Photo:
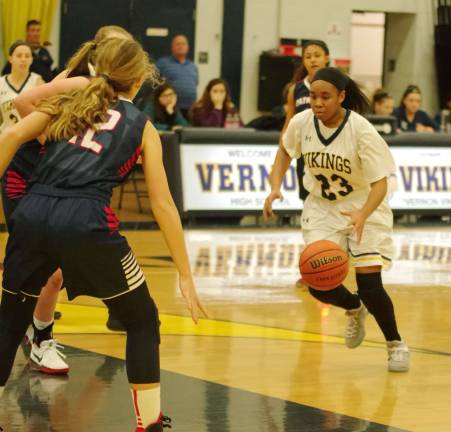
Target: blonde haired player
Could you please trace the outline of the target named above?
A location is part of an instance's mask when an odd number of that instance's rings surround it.
[[[84,294],[102,299],[109,309],[113,309],[127,330],[126,367],[131,390],[137,425],[136,432],[162,432],[168,421],[160,412],[159,322],[157,308],[149,293],[144,275],[127,241],[118,231],[118,222],[110,206],[112,188],[126,180],[138,158],[142,153],[146,181],[154,215],[159,224],[180,274],[180,289],[195,322],[204,311],[196,293],[179,216],[171,197],[163,164],[159,135],[146,117],[131,102],[145,79],[156,80],[156,69],[137,41],[115,38],[104,41],[96,60],[96,76],[84,90],[54,97],[41,102],[34,113],[0,136],[0,145],[4,146],[4,152],[0,154],[0,173],[4,170],[19,145],[47,130],[46,151],[35,172],[35,182],[16,210],[6,251],[0,317],[0,395],[11,371],[16,350],[32,317],[36,299],[42,284],[58,267],[62,270],[69,299]]]
[[[302,216],[302,226],[305,243],[309,244],[318,240],[332,240],[348,252],[356,271],[357,294],[353,294],[341,285],[329,291],[321,291],[309,288],[310,293],[321,302],[341,307],[346,310],[347,322],[345,333],[346,345],[350,348],[355,348],[361,344],[365,335],[364,321],[368,310],[375,318],[387,341],[389,371],[407,371],[409,367],[409,349],[398,332],[393,304],[382,284],[381,269],[391,264],[392,250],[392,231],[393,217],[387,201],[387,179],[395,170],[395,164],[388,146],[369,122],[358,113],[370,108],[368,101],[354,82],[337,69],[328,67],[318,71],[312,81],[310,95],[312,108],[294,116],[283,137],[271,175],[271,192],[265,201],[264,214],[266,218],[272,215],[272,202],[282,198],[280,190],[283,177],[293,158],[304,156],[305,164],[304,184],[310,193],[306,200]]]
[[[117,26],[104,26],[99,29],[93,41],[85,42],[69,60],[66,69],[51,82],[35,87],[29,87],[8,103],[17,109],[17,121],[30,114],[41,100],[60,94],[83,89],[90,84],[91,73],[95,74],[92,63],[96,55],[96,47],[108,38],[134,39],[127,31]],[[35,310],[32,324],[28,330],[26,338],[31,346],[30,355],[31,363],[34,369],[47,374],[63,374],[69,372],[69,365],[65,362],[65,357],[59,349],[59,345],[53,336],[54,313],[59,292],[62,285],[62,273],[58,269],[49,279],[41,291]],[[13,159],[2,179],[2,198],[5,216],[9,232],[11,228],[10,220],[16,207],[29,190],[31,178],[39,161],[42,145],[36,140],[32,140],[22,146]]]

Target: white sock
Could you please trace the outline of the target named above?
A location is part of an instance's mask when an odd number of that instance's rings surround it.
[[[160,395],[160,385],[159,387],[146,390],[131,390],[132,394],[133,404],[137,421],[138,428],[145,428],[158,421],[161,412]]]
[[[35,327],[39,330],[43,330],[52,324],[54,321],[52,320],[48,322],[43,321],[39,320],[35,317],[33,317],[33,322]]]

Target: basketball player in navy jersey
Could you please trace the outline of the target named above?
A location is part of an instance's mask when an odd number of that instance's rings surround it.
[[[31,345],[30,356],[31,364],[34,369],[47,374],[61,374],[69,372],[69,366],[66,362],[57,342],[53,337],[53,318],[57,300],[62,284],[62,273],[58,270],[49,279],[40,294],[35,310],[32,324],[27,331],[26,340]],[[51,82],[31,89],[20,94],[14,101],[18,114],[18,118],[26,116],[32,112],[40,100],[60,94],[87,87],[91,73],[90,66],[95,55],[95,48],[97,44],[109,37],[133,38],[126,30],[116,26],[106,26],[99,29],[94,40],[83,44],[80,48],[69,60],[66,70]],[[38,140],[33,140],[24,144],[16,153],[7,170],[2,182],[2,197],[5,217],[9,231],[11,216],[20,201],[27,192],[30,186],[30,181],[40,158],[40,153],[43,148]]]
[[[157,309],[149,293],[144,276],[128,243],[118,232],[119,223],[109,204],[113,188],[126,179],[141,154],[143,158],[147,185],[154,215],[164,235],[175,263],[180,273],[180,288],[195,323],[204,310],[197,296],[188,259],[179,215],[171,197],[162,161],[161,143],[157,131],[131,101],[146,78],[155,80],[156,70],[139,44],[133,40],[109,39],[102,43],[96,58],[96,76],[84,90],[43,101],[34,112],[0,136],[0,145],[3,149],[0,159],[1,174],[20,145],[46,131],[48,139],[43,157],[35,173],[33,186],[19,204],[13,216],[13,226],[7,245],[4,266],[3,292],[0,312],[0,394],[3,389],[11,370],[17,348],[32,318],[33,310],[42,285],[58,267],[62,270],[69,299],[83,294],[99,298],[119,317],[127,331],[126,364],[137,422],[136,432],[160,432],[168,421],[160,413],[159,322]]]
[[[293,76],[292,84],[289,89],[287,99],[286,119],[280,137],[282,137],[285,132],[292,117],[296,114],[310,108],[310,84],[316,72],[320,69],[326,67],[329,63],[329,49],[325,42],[318,40],[309,40],[303,46],[302,63]],[[297,173],[299,188],[299,196],[303,201],[308,197],[308,192],[303,183],[304,169],[304,159],[302,155],[297,161]],[[300,279],[295,283],[298,288],[303,286],[302,282]]]
[[[326,67],[329,63],[329,50],[327,45],[321,40],[309,40],[303,45],[302,64],[296,71],[293,78],[293,84],[289,89],[287,99],[287,107],[285,123],[280,137],[282,137],[292,117],[296,114],[310,108],[310,84],[316,72],[320,69]],[[307,197],[308,193],[303,184],[304,164],[303,156],[297,160],[297,170],[300,192],[300,197],[303,201]]]

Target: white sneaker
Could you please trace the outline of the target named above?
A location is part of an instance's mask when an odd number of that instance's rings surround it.
[[[56,343],[58,342],[54,339],[41,341],[40,347],[35,343],[32,344],[30,359],[34,367],[41,372],[48,374],[66,374],[69,370],[68,364],[63,359],[67,357],[59,351],[64,347]]]
[[[358,347],[362,342],[365,336],[365,329],[364,324],[367,311],[363,304],[357,309],[347,310],[345,314],[347,318],[347,321],[345,329],[345,342],[347,347],[352,349]]]
[[[388,359],[388,370],[392,372],[405,372],[409,370],[410,364],[410,353],[407,344],[403,341],[387,341]]]

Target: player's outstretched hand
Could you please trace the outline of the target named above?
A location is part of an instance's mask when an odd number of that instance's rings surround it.
[[[283,202],[283,196],[280,191],[272,191],[268,196],[265,201],[263,211],[263,217],[265,222],[267,222],[269,218],[273,216],[273,212],[272,205],[274,200],[278,199]]]
[[[366,219],[364,212],[360,210],[355,210],[357,211],[341,211],[341,215],[342,214],[350,218],[350,224],[353,225],[356,235],[357,239],[357,243],[360,243],[362,238],[363,230]]]
[[[190,311],[193,320],[197,325],[200,314],[201,315],[208,319],[208,314],[206,310],[200,301],[197,294],[195,286],[193,281],[192,276],[181,276],[179,284],[181,292],[186,302],[187,307]]]

